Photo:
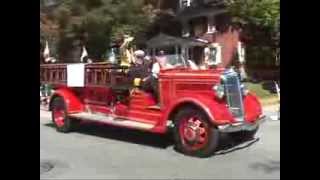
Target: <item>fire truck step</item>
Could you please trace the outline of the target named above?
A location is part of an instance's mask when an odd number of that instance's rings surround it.
[[[75,118],[91,121],[96,121],[119,126],[131,127],[141,129],[150,129],[154,128],[155,125],[151,124],[134,121],[127,120],[125,119],[102,115],[98,114],[86,113],[78,113],[74,114],[70,114],[69,116]]]

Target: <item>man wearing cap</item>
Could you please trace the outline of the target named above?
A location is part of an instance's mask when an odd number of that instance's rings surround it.
[[[142,80],[149,75],[148,68],[146,64],[144,62],[144,58],[145,54],[144,51],[140,50],[138,50],[134,52],[134,55],[133,64],[130,66],[128,74],[129,80],[129,81],[132,85],[134,81],[134,79],[139,78],[141,80]]]

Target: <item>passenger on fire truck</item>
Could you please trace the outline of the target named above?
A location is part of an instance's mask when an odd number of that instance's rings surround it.
[[[130,83],[133,84],[136,78],[136,81],[138,78],[139,82],[140,82],[149,75],[148,70],[147,64],[144,62],[144,58],[145,54],[144,51],[140,50],[138,50],[133,53],[134,57],[132,64],[129,69],[128,74],[128,78]]]
[[[143,50],[138,50],[134,52],[134,61],[132,67],[131,65],[128,73],[129,81],[129,82],[133,84],[135,83],[140,84],[140,86],[143,90],[147,92],[151,92],[157,102],[159,102],[158,76],[161,69],[170,69],[175,67],[168,63],[168,61],[165,54],[163,50],[159,51],[159,56],[155,57],[155,61],[150,68],[150,63],[149,58],[145,58],[145,54]],[[134,82],[137,81],[139,82]]]

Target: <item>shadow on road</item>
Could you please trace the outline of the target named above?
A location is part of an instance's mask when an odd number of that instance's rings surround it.
[[[157,134],[135,130],[105,125],[106,124],[89,123],[85,123],[80,125],[74,133],[79,133],[89,135],[91,135],[102,138],[106,138],[136,144],[144,145],[162,149],[165,149],[173,145],[174,143],[173,137],[171,132],[164,135]],[[259,140],[259,138],[250,141],[246,140],[241,141],[232,139],[231,137],[226,134],[222,134],[221,138],[219,142],[219,146],[215,155],[222,155],[246,148],[250,146]],[[55,129],[55,125],[52,123],[48,123],[44,125]]]
[[[262,170],[266,172],[267,173],[272,173],[276,171],[280,171],[280,161],[274,161],[272,160],[265,163],[260,163],[262,162],[252,163],[254,164],[250,165],[250,168],[257,170]]]
[[[162,149],[166,149],[167,148],[173,144],[173,141],[169,134],[167,135],[162,135],[146,132],[117,127],[94,123],[85,123],[78,127],[74,133],[78,133],[96,136],[96,137],[105,138],[122,141],[135,144],[140,144]],[[44,125],[46,126],[54,128],[56,126],[52,123],[48,123]]]
[[[243,139],[241,140],[237,139],[237,140],[232,138],[232,137],[227,134],[221,134],[219,145],[219,146],[215,154],[216,155],[222,155],[226,154],[239,150],[249,147],[254,144],[260,140],[260,138],[248,139]]]

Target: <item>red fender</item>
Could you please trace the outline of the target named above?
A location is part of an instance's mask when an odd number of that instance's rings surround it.
[[[64,100],[66,104],[68,113],[75,113],[84,111],[84,106],[80,99],[76,96],[73,91],[67,88],[63,88],[55,91],[50,101],[50,110],[51,108],[51,100],[58,96],[62,97]]]
[[[258,99],[256,95],[251,92],[244,97],[243,105],[244,103],[245,115],[245,120],[249,122],[253,122],[258,119],[258,118],[263,112],[262,113],[262,108],[261,104]]]
[[[209,118],[212,123],[216,125],[221,125],[230,123],[234,122],[234,119],[232,115],[229,111],[225,103],[218,102],[214,97],[213,95],[212,98],[208,98],[208,96],[194,95],[190,96],[190,94],[186,97],[179,98],[168,106],[165,111],[163,118],[164,122],[169,119],[173,112],[174,114],[176,109],[180,107],[184,104],[192,104],[197,106],[205,112]]]

